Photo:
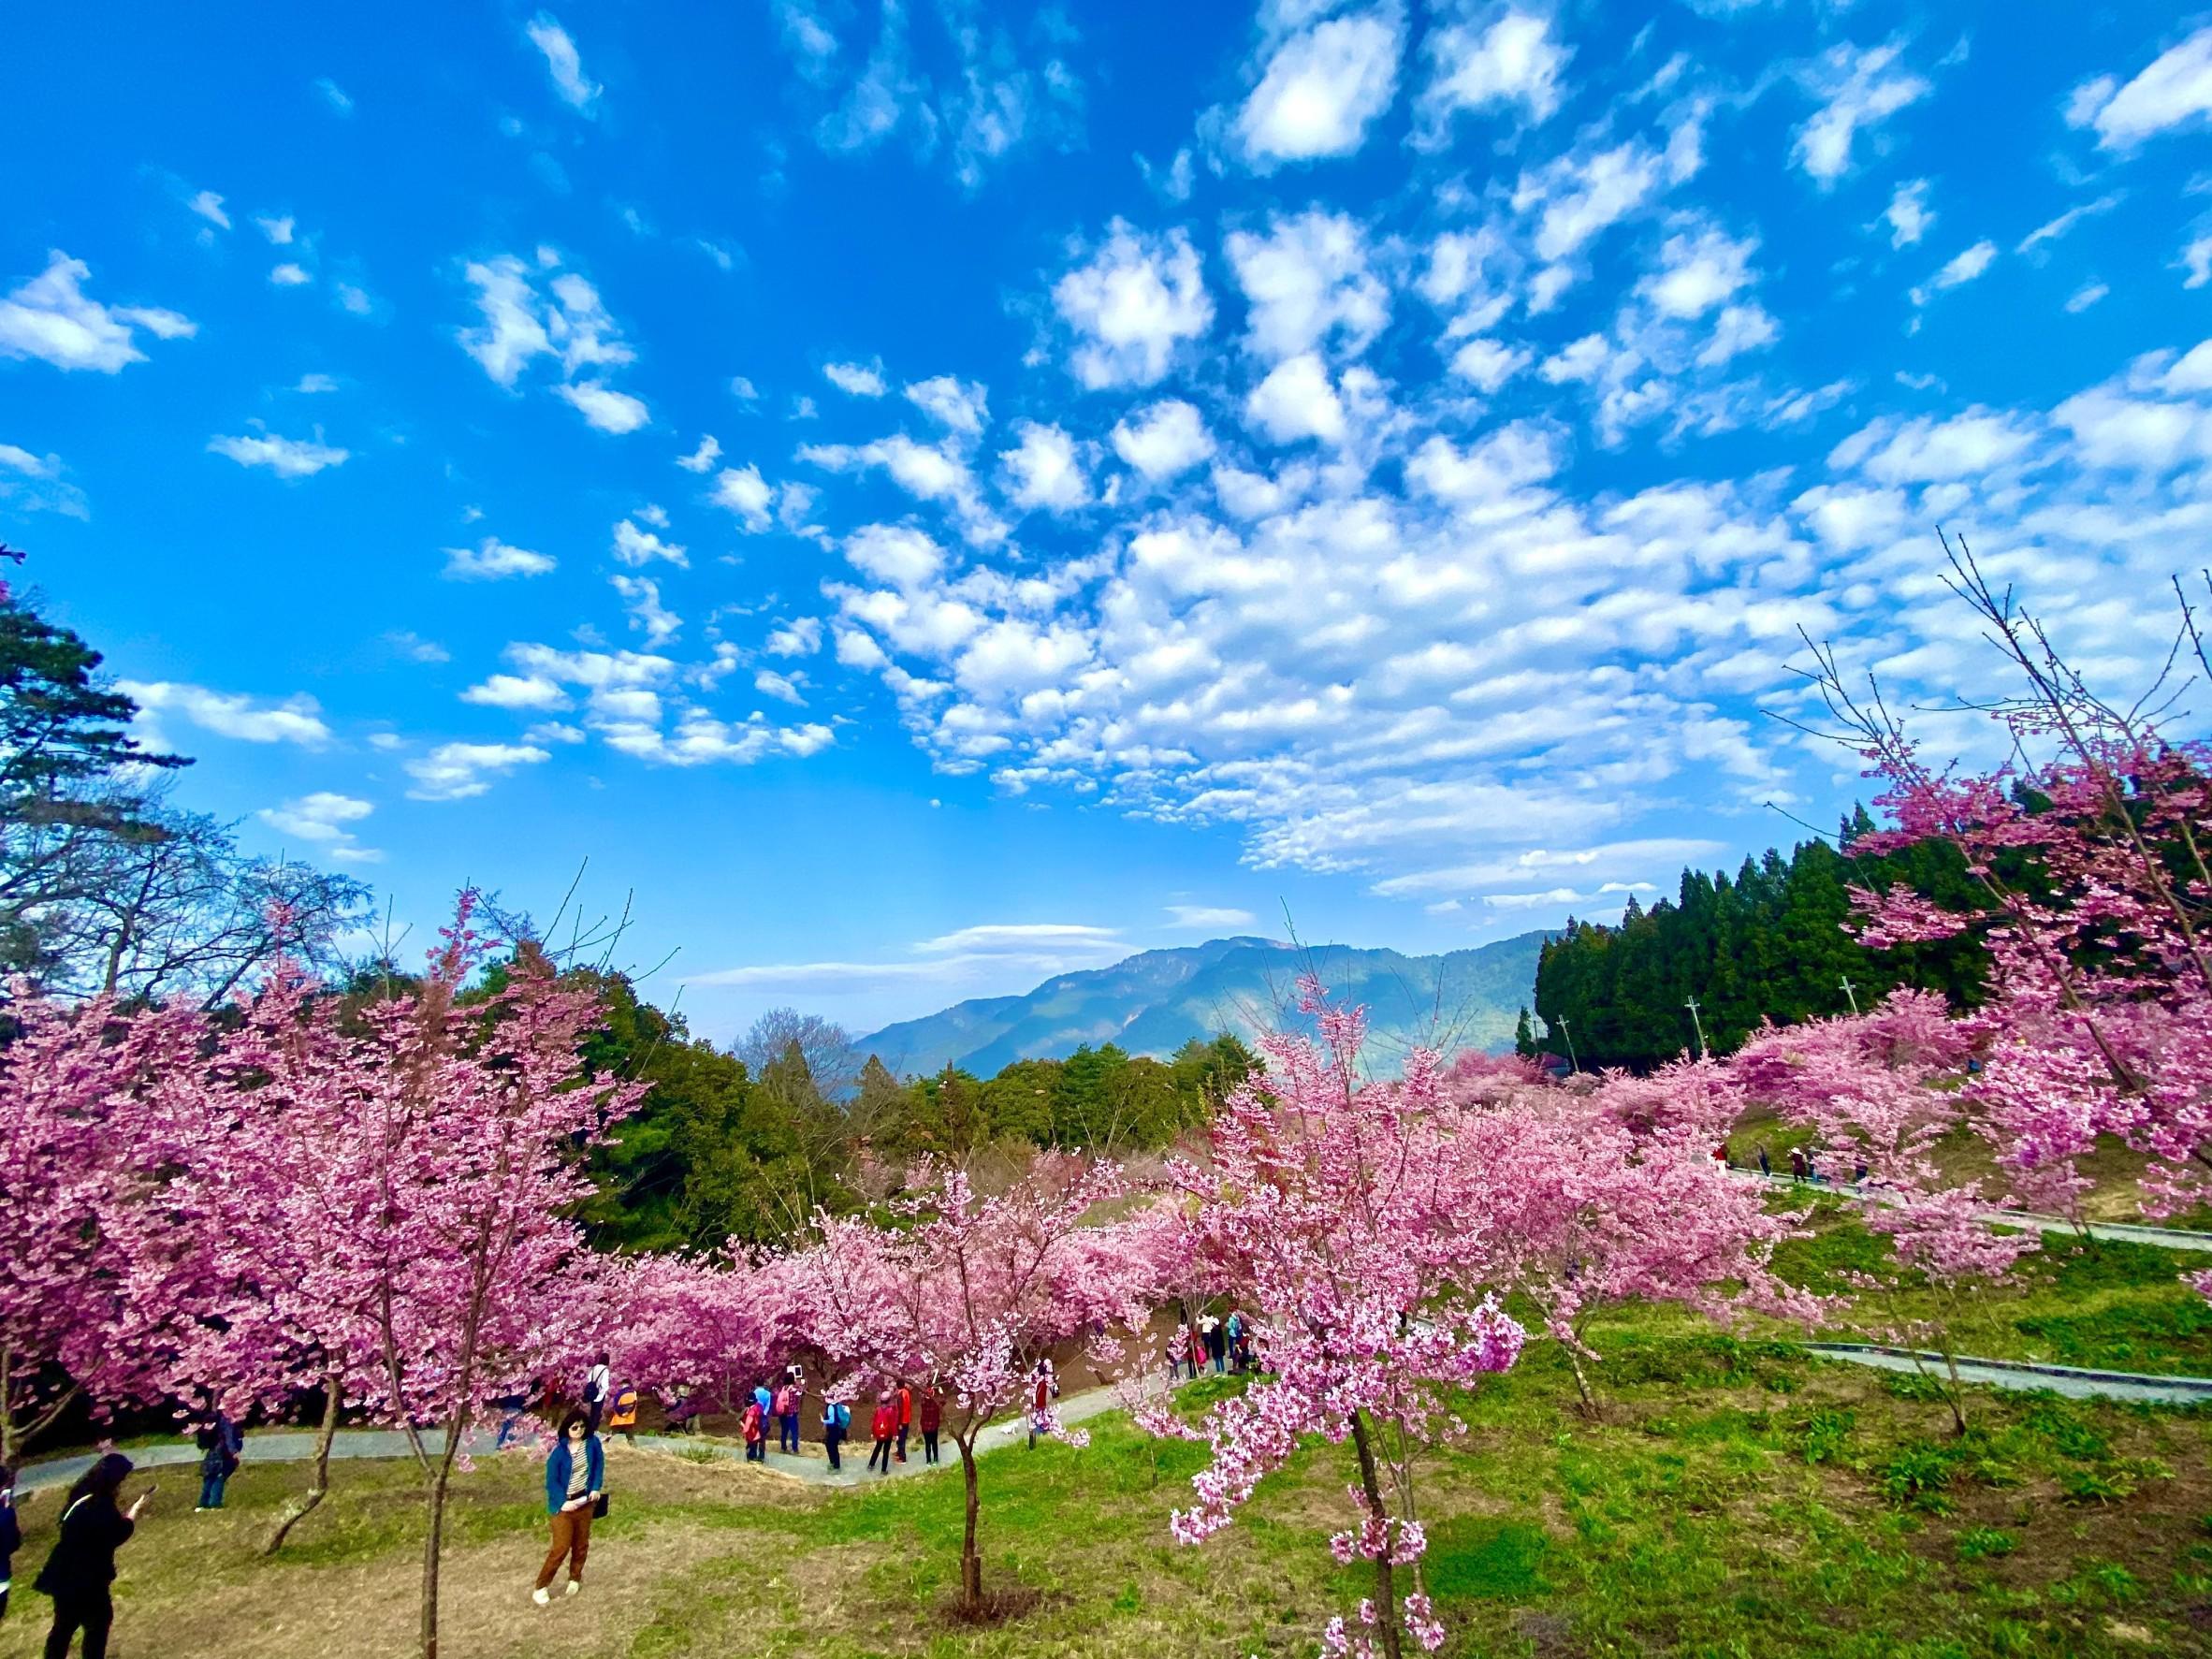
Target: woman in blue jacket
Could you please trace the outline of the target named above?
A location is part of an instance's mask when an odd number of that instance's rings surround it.
[[[542,1606],[550,1603],[549,1588],[565,1557],[569,1564],[565,1594],[576,1595],[589,1550],[590,1524],[604,1500],[604,1448],[583,1411],[570,1411],[561,1423],[560,1435],[546,1463],[546,1486],[551,1534],[550,1547],[533,1590],[533,1601]]]

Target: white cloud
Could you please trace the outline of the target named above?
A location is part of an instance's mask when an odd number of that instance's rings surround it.
[[[447,561],[443,574],[449,580],[488,580],[512,576],[532,576],[546,574],[556,568],[556,562],[550,556],[505,544],[495,536],[486,536],[476,547],[450,547],[444,549]]]
[[[910,527],[865,526],[846,539],[843,549],[848,560],[864,574],[902,588],[918,587],[936,575],[945,566],[944,551],[924,532]]]
[[[1594,237],[1637,210],[1658,191],[1666,173],[1664,155],[1632,140],[1601,153],[1562,156],[1535,174],[1523,174],[1515,190],[1515,205],[1522,210],[1543,203],[1533,246],[1540,258],[1555,264],[1572,257]]]
[[[1797,132],[1792,159],[1823,188],[1831,187],[1850,167],[1855,138],[1926,95],[1931,90],[1928,81],[1899,65],[1900,48],[1895,43],[1862,50],[1846,44],[1832,48],[1804,73],[1807,85],[1826,102]]]
[[[1526,346],[1509,345],[1492,339],[1477,338],[1465,341],[1453,354],[1450,363],[1451,371],[1473,384],[1485,394],[1494,393],[1508,381],[1527,369],[1534,356]]]
[[[719,441],[712,434],[705,435],[693,453],[678,458],[677,463],[682,469],[694,473],[704,473],[711,469],[722,452]]]
[[[563,383],[551,388],[600,430],[623,434],[649,423],[649,413],[640,399],[607,386],[604,371],[633,361],[634,356],[595,288],[578,273],[562,269],[559,255],[541,247],[531,264],[510,254],[467,264],[463,274],[473,288],[480,324],[457,331],[458,342],[499,386],[513,388],[529,367],[543,357],[558,364]]]
[[[1926,206],[1929,182],[1923,179],[1898,185],[1884,216],[1891,227],[1891,247],[1900,249],[1919,242],[1938,216]]]
[[[615,434],[629,433],[649,423],[649,414],[644,402],[633,395],[607,386],[603,382],[589,381],[555,386],[555,394],[571,403],[594,429]]]
[[[1255,920],[1254,914],[1243,909],[1185,905],[1165,906],[1171,927],[1186,930],[1206,930],[1249,926]]]
[[[295,393],[304,395],[315,395],[334,392],[339,389],[339,383],[335,377],[326,373],[311,371],[302,375],[293,387]]]
[[[514,675],[495,672],[483,681],[459,692],[460,700],[473,705],[520,711],[550,711],[570,707],[572,699],[557,681],[541,675]]]
[[[2078,313],[2096,304],[2109,294],[2109,288],[2103,283],[2092,280],[2080,287],[2065,301],[2064,310],[2071,314]]]
[[[771,529],[773,521],[771,510],[775,495],[775,488],[764,479],[756,464],[749,463],[741,468],[725,468],[717,475],[712,498],[716,503],[736,516],[749,532],[760,533]]]
[[[2029,233],[2016,247],[2015,252],[2021,255],[2033,255],[2043,244],[2061,239],[2085,220],[2103,214],[2117,206],[2121,198],[2117,194],[2113,194],[2070,209]]]
[[[764,648],[770,655],[788,658],[809,656],[820,650],[822,640],[822,623],[818,617],[803,617],[779,625],[767,636]]]
[[[482,795],[498,780],[521,766],[542,764],[551,758],[546,749],[526,744],[449,742],[404,764],[416,785],[408,792],[411,798],[427,801],[455,801]]]
[[[1112,444],[1122,460],[1154,483],[1171,478],[1213,457],[1216,447],[1197,407],[1181,400],[1166,400],[1138,411],[1134,416],[1116,424],[1112,434]]]
[[[1272,217],[1265,236],[1238,230],[1228,237],[1225,247],[1250,306],[1247,340],[1256,354],[1273,361],[1311,350],[1334,336],[1345,351],[1356,355],[1383,328],[1389,314],[1387,291],[1371,270],[1362,226],[1349,217],[1314,210],[1293,217]]]
[[[1288,444],[1309,437],[1333,443],[1346,435],[1346,418],[1344,405],[1320,359],[1310,353],[1289,358],[1276,366],[1248,396],[1245,408],[1248,419],[1276,444]]]
[[[298,286],[309,284],[313,279],[299,264],[286,261],[276,266],[270,270],[269,280],[272,285],[284,286]]]
[[[1000,459],[1008,474],[1010,499],[1018,508],[1065,512],[1083,506],[1092,498],[1089,482],[1071,438],[1059,427],[1024,421],[1017,423],[1018,446],[1001,453]]]
[[[952,375],[940,375],[904,386],[904,397],[915,406],[951,430],[971,436],[980,435],[987,420],[987,392],[981,384],[961,381]]]
[[[633,518],[625,517],[615,525],[612,534],[612,553],[619,562],[633,567],[643,566],[656,560],[665,560],[680,567],[689,567],[686,547],[668,542],[652,531],[641,530]],[[636,517],[664,526],[667,518],[656,508],[648,508],[637,514]]]
[[[317,792],[258,810],[257,817],[274,828],[313,844],[323,855],[342,863],[371,863],[383,860],[383,851],[360,846],[355,838],[353,827],[373,813],[371,803],[332,792]]]
[[[2023,457],[2034,441],[2034,429],[2016,416],[1977,406],[1942,422],[1927,417],[1902,422],[1891,417],[1879,418],[1838,444],[1827,458],[1832,469],[1860,471],[1885,484],[1917,483],[1984,478],[1995,469]]]
[[[524,26],[525,36],[544,56],[556,91],[562,100],[579,112],[589,113],[604,89],[584,75],[578,51],[570,35],[551,14],[541,11]]]
[[[880,363],[865,365],[851,362],[833,362],[823,365],[822,373],[831,384],[849,395],[867,399],[879,399],[886,395],[888,387]]]
[[[296,222],[292,216],[256,216],[255,223],[270,245],[290,246],[295,240]]]
[[[1301,161],[1352,153],[1362,144],[1368,125],[1391,105],[1396,89],[1402,30],[1394,8],[1327,19],[1276,48],[1233,124],[1242,155],[1256,170],[1267,171],[1286,161]]]
[[[1126,951],[1118,929],[1084,924],[977,924],[915,943],[911,949],[920,953],[936,954],[1072,945]]]
[[[793,678],[779,672],[764,668],[756,672],[753,682],[755,690],[764,695],[799,706],[805,706],[806,699]]]
[[[673,638],[681,631],[682,619],[663,605],[658,582],[650,578],[630,576],[617,574],[609,580],[623,602],[633,627],[644,632],[647,649],[656,648]]]
[[[2076,89],[2066,111],[2071,124],[2095,126],[2101,148],[2126,151],[2162,132],[2188,126],[2212,111],[2212,27],[2204,27],[2163,53],[2122,87],[2108,76]]]
[[[210,190],[200,190],[186,204],[190,211],[225,230],[232,229],[232,221],[224,208],[225,197]]]
[[[1108,240],[1087,261],[1064,274],[1052,290],[1057,313],[1082,339],[1070,362],[1077,378],[1089,388],[1154,384],[1166,375],[1180,344],[1203,335],[1213,320],[1213,306],[1204,287],[1199,257],[1186,232],[1178,227],[1164,238],[1145,238],[1118,218],[1112,224]]]
[[[300,693],[276,704],[262,704],[247,694],[219,692],[186,682],[117,680],[116,689],[151,714],[174,714],[205,730],[226,737],[255,743],[292,743],[317,749],[332,736],[314,698]]]
[[[1463,22],[1433,30],[1424,48],[1433,66],[1433,77],[1419,99],[1423,143],[1438,147],[1447,142],[1455,114],[1518,104],[1531,123],[1541,123],[1556,110],[1562,98],[1559,78],[1572,53],[1553,40],[1550,18],[1509,8],[1483,29]]]
[[[109,307],[85,296],[81,286],[91,276],[90,267],[57,250],[50,253],[47,270],[20,285],[0,303],[0,357],[38,358],[65,371],[88,369],[109,374],[146,357],[137,344],[136,329],[142,328],[160,340],[192,337],[197,325],[176,313],[157,308]]]
[[[2205,235],[2195,239],[2186,245],[2176,264],[2188,271],[2183,284],[2184,289],[2195,289],[2205,285],[2212,278],[2212,235]]]
[[[322,443],[319,432],[314,440],[297,440],[265,434],[213,437],[207,445],[210,452],[227,457],[244,467],[265,467],[286,479],[305,477],[347,461],[349,451]]]
[[[730,394],[741,402],[749,403],[757,401],[759,397],[758,389],[750,379],[742,375],[735,375],[729,382]]]
[[[1945,263],[1927,284],[1911,290],[1910,298],[1914,306],[1925,306],[1935,293],[1954,288],[1974,281],[1986,272],[1998,255],[1998,249],[1993,241],[1985,240],[1969,247]]]
[[[352,115],[355,108],[355,100],[330,78],[321,78],[314,83],[317,91],[321,94],[331,109],[341,117]]]
[[[42,458],[18,445],[0,443],[0,502],[21,512],[49,511],[81,519],[89,517],[89,506],[82,491],[64,479],[61,457],[50,453]]]
[[[1749,258],[1758,245],[1753,240],[1737,241],[1713,226],[1668,237],[1662,247],[1662,269],[1645,279],[1639,289],[1661,315],[1677,319],[1695,319],[1721,305],[1754,281],[1748,269]]]

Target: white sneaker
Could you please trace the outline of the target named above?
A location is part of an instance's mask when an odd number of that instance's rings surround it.
[[[535,1604],[542,1607],[549,1605],[550,1599],[549,1592],[544,1588],[537,1588],[532,1591],[532,1599]]]
[[[566,1596],[573,1597],[580,1592],[581,1585],[579,1580],[570,1579],[567,1584],[564,1593]]]

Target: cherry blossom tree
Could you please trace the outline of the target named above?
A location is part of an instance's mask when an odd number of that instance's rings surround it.
[[[1979,1176],[1959,1176],[1946,1170],[1943,1143],[1970,1123],[1971,1102],[1947,1076],[1964,1056],[1963,1032],[1939,1016],[1932,994],[1899,991],[1873,1014],[1836,1018],[1764,1033],[1739,1051],[1734,1062],[1745,1087],[1812,1128],[1830,1164],[1863,1163],[1873,1197],[1865,1215],[1868,1229],[1890,1241],[1893,1265],[1887,1273],[1861,1276],[1861,1288],[1895,1295],[1917,1281],[1933,1292],[1938,1312],[1931,1317],[1899,1318],[1885,1332],[1899,1340],[1933,1343],[1943,1359],[1942,1387],[1958,1433],[1966,1431],[1963,1389],[1957,1373],[1953,1331],[1969,1304],[2041,1244],[2035,1231],[2000,1231],[1982,1218],[2010,1196],[1986,1192]]]
[[[437,1656],[439,1576],[447,1495],[470,1430],[491,1402],[548,1371],[578,1364],[600,1332],[575,1312],[600,1304],[599,1266],[569,1215],[590,1190],[577,1153],[634,1105],[643,1085],[582,1073],[578,1048],[598,1014],[590,993],[562,983],[545,953],[525,941],[478,992],[468,989],[490,945],[472,925],[475,897],[465,893],[419,986],[356,1007],[280,965],[216,1059],[181,1084],[168,1110],[196,1149],[173,1196],[198,1216],[226,1300],[214,1306],[206,1347],[187,1361],[233,1394],[275,1398],[312,1377],[404,1435],[424,1481],[427,1513],[420,1632],[424,1659]],[[326,1438],[338,1409],[326,1404]]]
[[[95,1407],[162,1397],[160,1357],[174,1337],[174,1264],[187,1252],[171,1215],[152,1201],[148,1096],[154,1082],[187,1062],[204,1029],[196,1014],[154,1009],[126,1013],[104,997],[72,1007],[38,997],[17,997],[0,1014],[15,1030],[0,1050],[0,1462],[14,1464],[22,1448],[51,1428],[81,1398]]]
[[[977,1442],[989,1424],[1031,1399],[1031,1368],[1057,1344],[1142,1320],[1152,1283],[1135,1253],[1117,1248],[1117,1231],[1100,1221],[1099,1211],[1125,1194],[1119,1167],[1062,1154],[1040,1154],[1002,1193],[980,1194],[962,1170],[924,1164],[907,1194],[888,1201],[889,1223],[817,1213],[820,1243],[794,1260],[797,1280],[814,1299],[814,1337],[834,1362],[876,1379],[929,1382],[946,1392],[945,1429],[960,1454],[965,1492],[960,1603],[968,1610],[982,1608]],[[1087,1434],[1050,1421],[1074,1446],[1087,1445]]]
[[[1445,1638],[1419,1574],[1425,1540],[1415,1500],[1414,1452],[1451,1429],[1449,1391],[1513,1365],[1525,1333],[1480,1288],[1492,1273],[1490,1230],[1463,1132],[1466,1114],[1446,1101],[1434,1055],[1419,1050],[1407,1056],[1402,1084],[1364,1081],[1358,1067],[1365,1031],[1362,1012],[1331,1005],[1311,979],[1301,983],[1301,1011],[1314,1021],[1318,1041],[1279,1034],[1263,1041],[1270,1070],[1237,1088],[1215,1119],[1208,1158],[1173,1164],[1171,1180],[1192,1201],[1193,1249],[1219,1266],[1250,1307],[1261,1377],[1243,1395],[1216,1404],[1195,1433],[1168,1412],[1148,1413],[1148,1427],[1206,1439],[1215,1461],[1192,1480],[1197,1501],[1171,1520],[1175,1538],[1195,1545],[1227,1525],[1266,1474],[1285,1464],[1307,1433],[1354,1446],[1360,1480],[1349,1490],[1358,1523],[1331,1540],[1339,1562],[1370,1561],[1376,1588],[1351,1623],[1338,1615],[1323,1636],[1326,1652],[1399,1655],[1403,1631],[1432,1651]]]

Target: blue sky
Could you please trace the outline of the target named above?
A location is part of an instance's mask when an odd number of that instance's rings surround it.
[[[1618,908],[1626,893],[1797,834],[1777,808],[1826,823],[1857,781],[1790,728],[1800,627],[1913,696],[1963,684],[1973,632],[1937,589],[1933,526],[1957,527],[2102,669],[2137,675],[2162,648],[2165,575],[2199,567],[2212,507],[2212,19],[2147,4],[2067,8],[2065,27],[2024,26],[2017,7],[1862,4],[1066,6],[806,0],[718,8],[565,0],[556,9],[394,4],[369,14],[113,5],[89,51],[81,18],[19,11],[0,63],[15,156],[0,233],[0,534],[147,707],[151,735],[198,756],[181,802],[240,819],[250,843],[357,870],[419,931],[464,880],[549,909],[580,862],[600,908],[636,894],[631,953],[713,1034],[784,1000],[866,1026],[1144,948],[1246,929],[1435,951]],[[1976,753],[1980,727],[1950,722],[1936,739]]]

